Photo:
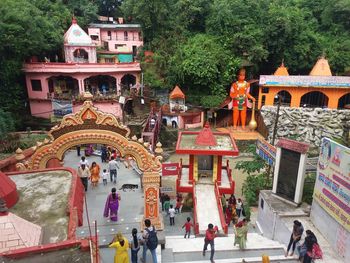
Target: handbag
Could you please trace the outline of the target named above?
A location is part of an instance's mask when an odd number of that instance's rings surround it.
[[[322,259],[323,257],[323,253],[320,247],[317,243],[314,243],[312,249],[312,251],[308,251],[307,254],[307,255],[313,259]]]

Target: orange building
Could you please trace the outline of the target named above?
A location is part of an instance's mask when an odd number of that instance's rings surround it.
[[[282,105],[293,107],[317,107],[335,109],[350,108],[350,77],[346,76],[332,76],[331,70],[327,60],[324,58],[320,58],[316,63],[310,73],[311,74],[305,76],[289,75],[288,70],[283,64],[275,71],[274,75],[260,75],[259,86],[258,109],[259,109],[264,105],[275,105],[278,101],[278,95],[280,96]]]

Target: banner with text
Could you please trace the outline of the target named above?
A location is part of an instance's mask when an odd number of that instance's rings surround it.
[[[256,143],[256,153],[270,165],[273,166],[275,162],[276,156],[276,148],[265,140],[263,139],[258,139]]]
[[[327,138],[323,138],[318,164],[316,181],[314,191],[314,198],[326,212],[330,215],[340,224],[350,232],[350,149]]]
[[[59,100],[53,99],[52,102],[53,115],[56,117],[63,117],[63,116],[68,114],[73,113],[73,109],[72,102],[70,101]]]

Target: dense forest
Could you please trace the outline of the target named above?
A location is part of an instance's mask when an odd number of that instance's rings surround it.
[[[145,44],[144,49],[154,51],[153,63],[142,63],[145,76],[145,83],[151,87],[159,89],[168,89],[177,84],[184,88],[191,101],[208,107],[216,105],[221,102],[229,85],[234,79],[234,72],[241,66],[247,66],[252,77],[256,77],[260,74],[271,74],[283,59],[291,74],[307,74],[319,56],[325,55],[328,59],[334,74],[342,75],[349,71],[350,63],[350,0],[245,0],[104,0],[0,0],[0,105],[3,110],[19,116],[26,111],[26,91],[21,70],[23,61],[31,56],[43,57],[61,53],[64,32],[69,26],[73,15],[77,18],[80,25],[85,29],[88,23],[96,21],[98,15],[120,17],[131,23],[138,23],[142,25]]]

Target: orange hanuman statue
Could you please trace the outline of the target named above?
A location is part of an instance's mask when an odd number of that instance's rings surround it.
[[[250,102],[247,100],[250,99],[254,102],[255,102],[255,98],[254,97],[250,95],[249,90],[250,92],[250,85],[249,83],[245,81],[245,69],[240,69],[237,76],[238,80],[236,82],[232,83],[230,91],[230,97],[232,98],[233,116],[233,128],[236,129],[237,127],[238,121],[240,116],[241,125],[244,130],[245,128],[246,121],[246,117],[247,105],[250,109]]]

